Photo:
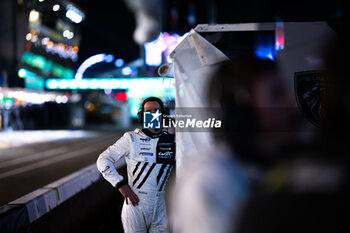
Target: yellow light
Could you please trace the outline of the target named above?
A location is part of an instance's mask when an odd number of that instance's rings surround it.
[[[33,10],[30,11],[29,18],[29,22],[37,22],[39,20],[39,16],[40,16],[38,11],[37,11],[33,9]]]
[[[47,44],[47,48],[51,49],[52,47],[53,49],[54,43],[51,41],[49,41]]]
[[[95,109],[95,105],[94,104],[89,102],[90,103],[86,103],[85,106],[88,111],[94,111]]]

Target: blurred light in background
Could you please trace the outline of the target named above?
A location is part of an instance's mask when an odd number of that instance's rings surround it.
[[[31,32],[30,34],[29,32],[26,36],[26,40],[29,41],[31,40],[32,36]]]
[[[0,88],[1,94],[0,99],[0,103],[3,102],[6,106],[10,107],[16,104],[18,105],[35,104],[42,104],[46,102],[57,102],[58,98],[60,103],[67,103],[69,99],[66,95],[59,93],[52,92],[36,91],[29,91],[25,89],[14,89]]]
[[[56,96],[55,100],[57,104],[62,104],[60,103],[64,104],[68,102],[68,100],[67,96],[61,95],[63,96]]]
[[[27,72],[26,71],[25,69],[21,68],[20,70],[19,68],[18,75],[20,78],[24,78],[25,77]]]
[[[105,62],[109,63],[113,61],[114,60],[114,56],[110,54],[109,55],[105,55],[105,59],[104,57]]]
[[[60,9],[60,5],[59,4],[55,4],[52,9],[52,10],[56,12],[57,11]]]
[[[38,41],[38,36],[37,35],[33,35],[31,39],[31,43],[32,42],[34,43]]]
[[[255,56],[259,57],[260,58],[274,60],[276,55],[276,44],[274,36],[272,36],[269,34],[261,34],[256,36],[256,43],[254,52]]]
[[[51,89],[68,89],[66,90],[75,89],[99,89],[103,90],[107,88],[114,89],[130,89],[134,88],[138,89],[155,88],[164,88],[166,89],[174,86],[174,79],[169,78],[153,77],[139,77],[137,78],[124,78],[92,79],[84,79],[80,80],[70,79],[50,79],[46,80],[46,88]]]
[[[72,39],[74,37],[74,33],[68,30],[64,30],[66,31],[63,31],[63,37],[67,38],[68,39]]]
[[[110,63],[111,62],[114,60],[114,56],[113,55],[109,55],[102,53],[104,54],[98,54],[90,57],[83,62],[79,67],[75,75],[75,79],[77,80],[81,80],[83,77],[84,72],[90,67],[97,63],[106,62]]]
[[[106,95],[110,95],[112,93],[112,89],[108,88],[106,88],[105,90],[104,88],[104,92]]]
[[[281,19],[277,19],[276,26],[276,50],[283,50],[284,48],[284,28],[283,21]]]
[[[46,38],[43,38],[42,43],[43,47],[45,47],[45,51],[48,53],[60,55],[58,56],[65,59],[70,59],[74,62],[78,60],[78,54],[79,48],[76,46],[68,46],[61,43],[55,43],[48,38],[48,37],[44,37]],[[74,38],[69,36],[74,36],[73,32],[69,32],[68,30],[68,33],[66,34],[70,39]]]
[[[58,64],[55,62],[51,60],[40,55],[35,54],[31,52],[24,52],[22,56],[22,58],[21,62],[32,67],[42,70],[48,74],[52,74],[58,77],[64,78],[71,79],[74,77],[74,71],[71,69]],[[26,78],[26,75],[25,77],[22,78]],[[55,52],[57,51],[52,51]]]
[[[145,63],[149,66],[160,66],[162,63],[162,53],[166,50],[166,46],[163,40],[162,41],[163,37],[159,36],[156,40],[146,43],[145,42],[144,48],[145,46]]]
[[[39,19],[39,12],[33,9],[33,10],[30,11],[29,18],[29,22],[37,22]]]
[[[163,62],[163,56],[165,57],[165,61],[167,62],[171,62],[169,58],[170,53],[171,53],[176,46],[180,43],[187,34],[180,36],[177,34],[169,34],[165,32],[159,34],[158,38],[153,41],[145,43],[144,45],[145,53],[145,61],[146,65],[151,66],[160,66]]]
[[[118,92],[115,97],[117,99],[115,100],[122,101],[127,101],[127,93],[125,92]]]
[[[264,47],[257,47],[255,51],[255,56],[256,56],[260,58],[264,58],[272,60],[274,60],[274,55],[272,51],[271,50],[271,49]]]
[[[66,7],[66,17],[69,19],[73,22],[78,24],[78,23],[82,22],[83,19],[84,21],[85,15],[85,14],[77,8],[71,4],[68,4]]]
[[[79,80],[73,79],[69,80],[55,79],[48,79],[46,82],[46,88],[49,89],[68,90],[71,89],[92,89],[103,90],[108,96],[109,90],[121,90],[115,96],[116,99],[122,101],[128,101],[131,117],[136,118],[139,107],[143,99],[150,96],[155,96],[161,98],[165,100],[175,100],[175,81],[173,78],[165,77],[139,77],[137,78],[124,78],[92,79],[85,79]],[[108,91],[105,89],[109,89]]]
[[[124,64],[124,60],[119,58],[120,59],[116,59],[115,64],[116,67],[122,67]]]
[[[50,41],[49,37],[44,37],[41,41],[42,45],[47,45]]]
[[[35,78],[39,76],[35,73],[28,70],[24,68],[20,68],[18,71],[18,76],[21,78]]]
[[[122,69],[122,74],[128,76],[126,75],[130,75],[132,73],[132,69],[130,67],[126,67]]]

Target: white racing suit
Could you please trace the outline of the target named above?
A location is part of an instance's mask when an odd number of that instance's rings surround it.
[[[136,194],[140,200],[138,206],[133,206],[129,200],[129,204],[124,203],[121,217],[125,233],[138,232],[168,232],[168,222],[164,192],[167,181],[175,164],[175,135],[164,132],[159,136],[155,137],[147,136],[140,128],[133,131],[126,132],[121,138],[102,153],[97,160],[97,166],[103,177],[115,187],[120,187],[127,182],[131,188]],[[124,156],[127,166],[128,182],[123,176],[119,175],[113,164]]]

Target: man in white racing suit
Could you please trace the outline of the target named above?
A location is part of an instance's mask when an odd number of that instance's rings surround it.
[[[121,138],[102,153],[97,160],[97,166],[103,177],[115,187],[117,187],[121,193],[125,198],[121,217],[125,233],[138,232],[168,232],[168,223],[167,212],[165,202],[165,187],[171,172],[175,165],[175,135],[165,132],[160,129],[140,129],[138,128],[133,131],[126,132]],[[139,115],[143,116],[143,112],[153,112],[160,111],[164,114],[164,108],[161,100],[155,97],[151,97],[144,100],[141,106],[141,110]],[[125,156],[127,167],[127,180],[117,172],[114,166],[115,162]]]

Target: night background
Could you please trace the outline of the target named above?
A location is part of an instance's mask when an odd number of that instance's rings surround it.
[[[345,71],[347,58],[345,39],[349,29],[343,0],[322,1],[318,0],[188,0],[0,0],[0,232],[60,233],[124,231],[120,217],[125,197],[118,186],[114,187],[104,179],[96,163],[101,154],[126,133],[139,132],[141,144],[131,149],[139,159],[133,174],[139,170],[135,183],[139,178],[140,188],[153,175],[156,185],[167,168],[162,187],[168,180],[175,181],[173,166],[162,164],[158,175],[152,171],[156,163],[149,162],[147,156],[159,155],[168,156],[176,146],[176,173],[184,165],[178,158],[200,161],[202,154],[211,153],[203,168],[189,170],[187,182],[197,172],[205,174],[205,178],[193,179],[206,182],[197,194],[185,189],[185,195],[191,193],[190,202],[178,201],[184,216],[194,210],[191,201],[204,201],[214,210],[204,211],[184,219],[191,220],[202,214],[223,219],[215,207],[227,207],[226,200],[232,201],[237,193],[249,201],[242,223],[246,230],[236,232],[305,232],[304,224],[311,226],[310,232],[339,232],[338,226],[348,225],[345,202],[349,196],[349,148],[348,137],[350,112],[348,75]],[[158,151],[158,140],[153,152],[139,153],[135,150],[151,150],[147,141],[159,139],[147,134],[141,104],[149,96],[158,97],[164,104],[165,119],[171,121],[178,111],[184,109],[201,115],[201,109],[207,110],[209,103],[202,97],[213,90],[212,98],[223,97],[217,101],[220,106],[244,103],[250,108],[216,108],[222,113],[228,110],[229,125],[212,141],[210,130],[176,132],[176,145]],[[252,129],[263,123],[272,129],[287,118],[289,126],[281,135],[261,136],[259,131],[243,138],[232,123],[237,120]],[[323,105],[328,86],[322,82],[328,74],[340,90],[334,96],[336,113],[328,117],[328,125],[321,121],[327,112]],[[267,78],[250,89],[262,84],[256,99],[262,101],[263,105],[253,106],[254,99],[247,90],[236,84],[235,75],[250,83],[250,78]],[[220,62],[232,59],[240,70],[209,77]],[[122,176],[126,176],[127,170],[125,157],[130,152],[125,152],[105,169],[115,167]],[[218,142],[224,138],[239,141],[226,144],[235,147],[232,154]],[[163,127],[160,136],[174,133],[176,129]],[[204,170],[208,166],[222,166],[223,170]],[[291,140],[277,149],[286,134]],[[345,135],[334,133],[333,125],[344,131]],[[235,179],[221,182],[226,173]],[[222,231],[193,231],[189,233],[218,232]],[[226,96],[233,99],[219,103]],[[219,160],[232,155],[235,159]],[[207,86],[209,78],[216,78]],[[203,226],[211,221],[202,221]],[[203,196],[209,190],[211,195]],[[288,94],[288,102],[283,102]]]
[[[207,0],[187,1],[165,0],[163,8],[163,31],[182,35],[198,24],[217,23],[221,24],[226,23],[270,22],[275,22],[277,17],[286,22],[311,21],[326,21],[330,23],[335,30],[340,30],[342,7],[343,1],[338,0],[334,1],[323,1],[311,0],[301,1],[297,0],[275,1],[270,0],[266,1],[253,0],[245,1],[211,1]],[[83,60],[93,54],[100,52],[112,53],[123,58],[127,61],[131,61],[139,57],[140,49],[133,40],[132,35],[135,28],[135,20],[133,14],[127,7],[123,1],[119,0],[112,4],[106,0],[100,0],[97,5],[95,1],[82,0],[78,1],[72,1],[86,11],[87,17],[86,21],[82,25],[82,37],[80,59]],[[194,9],[196,19],[195,24],[191,25],[188,21],[188,14]],[[177,20],[171,20],[171,9],[177,9]]]

